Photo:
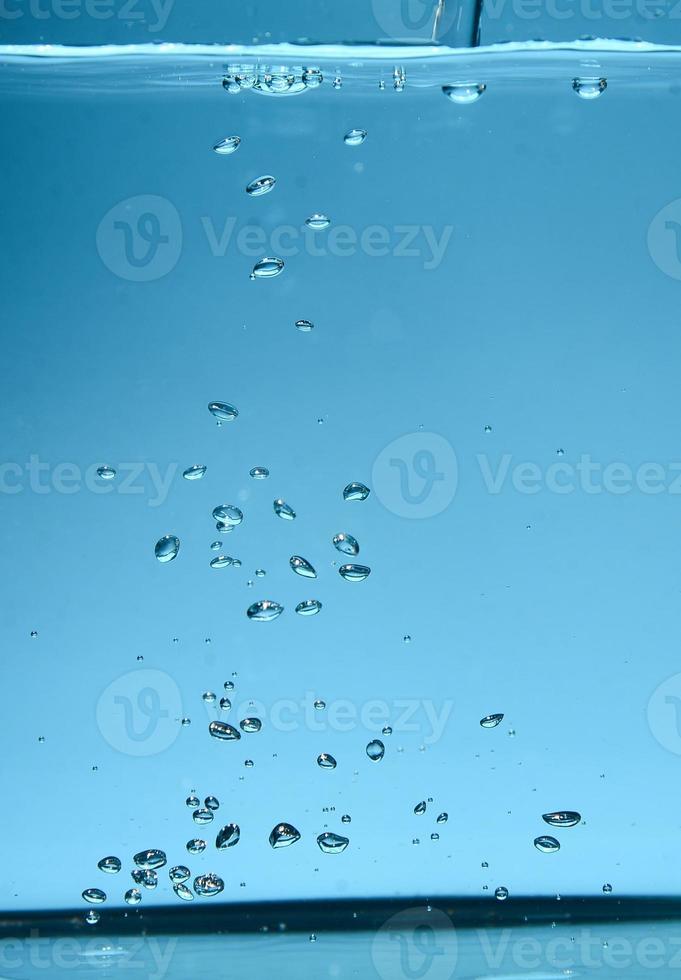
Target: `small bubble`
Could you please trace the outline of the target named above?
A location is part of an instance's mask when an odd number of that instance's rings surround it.
[[[194,890],[196,894],[202,897],[212,897],[222,892],[224,888],[224,882],[219,876],[213,873],[198,875],[194,880]]]
[[[240,841],[240,829],[237,824],[231,823],[222,828],[219,832],[216,838],[216,849],[226,849],[234,846]]]
[[[274,827],[269,836],[269,843],[275,849],[291,845],[299,840],[301,836],[298,830],[290,824],[286,823],[280,823]]]
[[[211,543],[210,548],[215,551],[219,550],[222,548],[223,544],[221,541],[217,540]]]
[[[181,724],[183,727],[187,727],[192,724],[191,723],[191,719],[188,717],[183,717],[181,720]]]
[[[175,866],[169,870],[169,877],[172,883],[182,883],[188,880],[190,876],[190,870],[185,866]]]
[[[156,542],[155,549],[155,556],[160,563],[168,563],[176,558],[180,547],[180,541],[175,535],[165,535]]]
[[[213,821],[214,815],[211,809],[207,808],[199,808],[193,812],[192,816],[193,820],[196,824],[203,825],[207,824]]]
[[[274,620],[283,613],[284,609],[280,604],[270,600],[260,600],[249,607],[247,611],[247,617],[253,621],[268,622]]]
[[[370,494],[370,489],[365,485],[359,482],[351,482],[344,487],[343,494],[343,499],[349,501],[353,501],[357,500],[362,501],[366,500]]]
[[[343,532],[340,532],[333,537],[332,542],[337,551],[350,556],[356,556],[360,550],[359,544],[353,536]]]
[[[207,470],[207,466],[199,464],[194,464],[183,471],[183,478],[189,481],[196,481],[201,479],[204,477]]]
[[[37,638],[38,637],[38,633],[36,630],[32,630],[29,635],[33,638]]]
[[[116,471],[113,467],[106,465],[102,465],[97,470],[97,474],[101,479],[106,480],[112,480],[117,476]]]
[[[366,747],[366,754],[372,761],[377,762],[383,759],[385,751],[385,747],[382,741],[376,739],[369,742]]]
[[[246,193],[253,197],[257,197],[262,196],[270,192],[274,189],[276,182],[276,178],[270,175],[265,175],[255,179],[246,186]]]
[[[231,709],[231,701],[226,697],[222,697],[220,701],[220,706],[221,710],[227,710]]]
[[[250,471],[250,475],[253,479],[258,480],[263,480],[268,478],[270,474],[268,469],[263,466],[255,466]]]
[[[581,815],[575,811],[559,811],[550,813],[543,814],[542,819],[551,826],[558,827],[572,827],[579,823],[581,819]]]
[[[345,134],[343,138],[346,145],[353,147],[355,147],[363,144],[367,136],[367,131],[362,129],[352,129]]]
[[[341,818],[341,822],[345,824],[347,824],[351,823],[351,816],[348,814],[344,814]]]
[[[237,527],[242,523],[244,516],[240,508],[230,504],[223,504],[215,507],[212,512],[212,516],[219,524],[223,524],[230,528]]]
[[[230,422],[237,418],[239,414],[237,408],[227,403],[221,402],[211,402],[208,406],[209,412],[221,423],[226,421]]]
[[[216,698],[216,694],[211,691],[207,691],[202,694],[202,700],[206,703],[211,704],[215,702]]]
[[[574,78],[572,84],[573,89],[580,98],[587,100],[592,100],[601,96],[607,87],[607,80],[604,78],[593,77],[591,78]]]
[[[220,740],[237,740],[241,738],[240,732],[232,726],[225,722],[221,721],[214,721],[209,724],[209,731],[210,735]]]
[[[339,573],[346,581],[355,582],[360,582],[365,580],[371,573],[371,569],[367,566],[355,564],[345,564],[339,567]]]
[[[323,752],[318,756],[317,761],[320,768],[327,769],[335,769],[337,765],[336,759],[331,755],[327,753]]]
[[[240,724],[241,729],[246,733],[257,733],[261,731],[262,727],[262,721],[258,718],[250,717],[242,720]]]
[[[316,699],[314,702],[314,708],[318,710],[322,710],[326,708],[326,703],[324,700],[320,699]]]
[[[439,824],[443,824],[447,822],[448,820],[448,814],[447,812],[443,812],[438,815],[436,822]]]
[[[187,807],[194,809],[200,806],[200,801],[198,797],[194,795],[190,795],[185,802]]]
[[[241,143],[240,137],[236,136],[231,136],[220,140],[214,144],[212,149],[219,155],[229,155],[235,152],[239,147]]]
[[[230,681],[226,681],[223,686],[225,691],[233,691],[235,687],[234,682]]]
[[[317,838],[317,842],[319,847],[323,852],[332,854],[337,853],[341,853],[349,846],[349,838],[329,832],[321,833]]]
[[[385,726],[382,730],[382,734],[385,736],[389,736],[393,734],[393,730],[391,726]]]
[[[181,899],[188,902],[193,901],[194,897],[190,889],[183,883],[177,883],[173,885],[173,892]]]
[[[503,901],[507,899],[509,894],[508,890],[505,886],[501,886],[495,889],[495,898],[500,901]]]
[[[89,888],[83,891],[82,896],[85,901],[91,904],[103,904],[106,900],[106,893],[100,889],[96,888]]]
[[[298,330],[302,332],[311,332],[314,328],[314,324],[312,321],[305,319],[300,319],[295,322],[295,325]]]
[[[560,843],[556,838],[549,836],[540,836],[534,839],[534,846],[543,853],[556,853],[560,848]]]
[[[255,279],[262,278],[272,278],[277,276],[283,271],[285,263],[282,259],[275,257],[265,257],[256,263],[252,270],[251,277]]]
[[[317,572],[308,560],[302,557],[293,555],[289,560],[290,566],[295,573],[303,577],[310,578],[317,578]]]
[[[480,721],[480,726],[487,729],[495,728],[500,724],[504,717],[504,713],[496,713],[498,714],[493,714],[483,717]]]
[[[204,852],[207,846],[206,841],[201,839],[192,839],[187,842],[186,846],[186,850],[191,854],[195,855]]]
[[[158,884],[158,876],[156,871],[150,870],[135,869],[130,873],[135,884],[140,885],[150,890],[154,890]]]
[[[464,82],[443,86],[442,91],[450,100],[458,104],[470,104],[477,101],[483,94],[486,89],[485,83]]]
[[[101,859],[98,863],[98,868],[102,871],[108,874],[116,874],[120,872],[122,866],[122,862],[118,857],[112,856],[108,856]]]
[[[276,515],[285,520],[291,521],[296,518],[296,512],[282,499],[278,498],[273,501],[273,508]]]
[[[309,599],[300,602],[296,605],[295,610],[296,613],[302,616],[309,617],[318,614],[322,608],[322,604],[319,600],[313,599]]]
[[[127,904],[132,906],[136,906],[140,904],[142,900],[142,895],[138,888],[131,888],[124,894],[124,899]]]
[[[150,849],[136,853],[133,859],[138,868],[154,870],[164,866],[168,862],[164,851],[157,849]]]
[[[435,832],[434,832],[429,836],[431,836],[431,840],[439,840],[439,834]]]
[[[331,223],[329,218],[325,215],[321,213],[315,213],[306,219],[306,225],[315,230],[322,230],[327,228]]]
[[[612,893],[613,889],[613,886],[609,883],[605,883],[602,889],[603,893],[608,894]]]
[[[96,924],[101,920],[101,915],[98,911],[94,910],[89,910],[85,916],[85,922],[90,925]]]

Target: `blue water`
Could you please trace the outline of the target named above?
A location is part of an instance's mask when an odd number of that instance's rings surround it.
[[[382,55],[368,49],[202,53],[140,51],[124,56],[1,57],[4,157],[2,564],[3,907],[7,912],[79,908],[85,887],[105,888],[109,907],[122,908],[135,852],[157,846],[175,863],[224,878],[223,901],[462,896],[585,895],[675,895],[678,891],[679,728],[677,505],[681,464],[677,386],[679,289],[678,53],[585,44],[581,49]],[[224,91],[231,65],[294,76],[314,63],[324,82],[289,96]],[[361,584],[342,581],[331,537],[341,530],[356,536],[372,575]],[[226,744],[208,736],[209,721],[261,717],[263,730]],[[196,826],[184,799],[193,792],[221,800],[212,825]],[[230,534],[218,535],[210,512],[221,502],[240,506],[245,521]],[[249,621],[245,610],[259,599],[277,600],[286,612],[270,624]],[[267,835],[281,820],[294,824],[303,838],[288,849],[272,850]],[[179,905],[164,868],[143,906]],[[441,87],[458,82],[486,85],[471,105],[446,99]],[[281,276],[253,281],[250,269],[264,255],[284,258]],[[350,837],[344,854],[324,855],[315,838],[326,830]],[[541,814],[564,809],[580,811],[576,828],[552,830]],[[182,541],[176,561],[161,565],[153,546],[166,533]],[[214,835],[230,821],[241,827],[239,846],[218,853]],[[238,406],[239,418],[219,427],[206,406],[217,399]],[[573,78],[607,78],[599,99],[579,98]],[[244,187],[266,173],[277,177],[271,194],[251,199]],[[313,582],[293,575],[290,556],[309,558],[319,574]],[[224,682],[234,682],[229,713],[203,702],[203,691],[225,697]],[[215,538],[242,567],[211,569]],[[343,501],[342,488],[355,479],[372,489],[366,501]],[[276,518],[271,501],[282,496],[298,513],[293,523]],[[124,861],[120,875],[104,876],[96,862],[110,853]],[[220,157],[211,146],[231,134],[242,138],[236,153]],[[560,839],[559,854],[542,854],[532,844],[543,833]],[[304,619],[293,608],[309,597],[323,602],[319,616]],[[330,228],[310,233],[303,222],[316,211],[330,216]],[[385,742],[385,757],[374,764],[364,750],[374,737]],[[362,146],[345,146],[342,136],[355,127],[368,131]],[[201,482],[181,478],[192,463],[208,466]],[[206,838],[205,854],[187,855],[186,840]],[[338,759],[332,772],[315,764],[321,751]],[[503,712],[500,726],[485,730],[481,717]],[[110,483],[95,475],[105,463],[118,471]],[[267,481],[248,476],[257,464],[270,469]]]

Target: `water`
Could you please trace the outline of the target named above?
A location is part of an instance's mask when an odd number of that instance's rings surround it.
[[[394,57],[338,51],[297,92],[298,72],[286,95],[221,87],[232,54],[143,56],[5,66],[3,86],[8,153],[6,328],[6,459],[24,465],[34,451],[48,466],[45,494],[30,488],[5,496],[6,691],[45,689],[63,711],[40,714],[41,745],[21,698],[7,698],[7,782],[18,799],[40,790],[41,812],[8,813],[7,909],[88,909],[82,891],[106,883],[102,917],[127,904],[182,908],[188,881],[195,903],[404,895],[478,898],[510,908],[516,896],[675,894],[673,821],[659,821],[678,804],[673,733],[660,698],[661,728],[648,722],[648,698],[675,673],[673,494],[553,491],[548,467],[575,466],[586,452],[601,465],[672,465],[678,456],[676,285],[663,238],[647,235],[656,213],[677,199],[675,54],[596,52],[410,55],[396,80]],[[128,226],[139,250],[156,225],[137,221],[160,206],[157,219],[182,239],[173,267],[128,264],[112,220]],[[160,875],[157,889],[128,889],[135,854],[152,844],[189,869],[183,881]],[[217,823],[206,828],[209,842],[186,844],[207,791],[222,799],[219,824],[239,820],[239,846],[217,854]],[[100,470],[111,469],[74,493],[54,489],[59,462]],[[201,700],[237,670],[231,727],[222,728],[219,699]],[[352,844],[327,859],[317,841],[339,829],[352,812]],[[44,839],[44,808],[50,813],[49,852],[34,875],[25,869],[31,842]],[[244,567],[208,555],[217,520]],[[269,834],[284,816],[296,830],[290,850],[270,846]],[[244,190],[258,175],[275,172],[276,188],[256,200]],[[276,255],[285,263],[280,275],[248,277],[257,264]],[[73,833],[73,788],[94,816]],[[165,200],[127,205],[96,235],[109,210],[141,194]],[[539,466],[539,491],[523,492],[524,464]],[[111,850],[123,864],[118,879],[96,865]],[[302,59],[282,52],[258,57],[294,70]],[[211,150],[227,132],[239,135],[238,153]],[[545,819],[566,805],[580,811],[576,824]],[[647,793],[632,792],[632,771],[646,772]],[[584,98],[593,79],[608,78],[597,99]],[[256,255],[241,229],[265,234]],[[349,145],[347,134],[360,127],[367,138]],[[557,840],[550,857],[535,842]],[[263,718],[258,737],[243,724]],[[36,132],[51,152],[36,155]],[[257,567],[268,575],[246,589]]]

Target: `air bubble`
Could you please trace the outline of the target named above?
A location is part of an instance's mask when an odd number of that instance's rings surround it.
[[[213,821],[214,817],[212,810],[205,808],[199,808],[193,812],[192,817],[195,823],[201,825],[207,824]]]
[[[343,496],[344,500],[352,501],[357,500],[361,501],[366,500],[370,493],[370,488],[359,482],[351,482],[343,489]]]
[[[295,573],[303,577],[310,578],[316,578],[317,574],[316,571],[309,561],[302,557],[298,556],[292,556],[289,561],[290,566]]]
[[[298,830],[290,824],[286,823],[280,823],[274,827],[269,836],[269,842],[272,847],[276,849],[291,845],[299,840],[301,836]]]
[[[317,838],[318,847],[325,853],[332,854],[342,853],[349,845],[349,839],[331,832],[327,832],[320,834]]]
[[[246,191],[250,196],[255,197],[262,196],[272,191],[276,183],[275,177],[268,175],[264,175],[254,180],[247,185]]]
[[[268,622],[277,618],[284,612],[284,607],[278,603],[270,600],[260,600],[249,607],[247,611],[247,617],[253,621]]]
[[[213,402],[208,404],[208,409],[213,416],[217,418],[219,422],[232,421],[238,417],[238,409],[230,404],[221,402]]]
[[[193,901],[194,897],[192,892],[185,884],[181,883],[177,883],[173,885],[173,890],[176,895],[181,899],[188,902]]]
[[[204,852],[207,846],[206,841],[201,839],[190,839],[186,845],[186,850],[191,854],[196,855]]]
[[[353,147],[363,144],[367,136],[367,131],[362,129],[352,129],[345,134],[343,138],[346,145]]]
[[[331,770],[336,768],[337,764],[336,759],[331,755],[327,753],[322,753],[317,757],[317,762],[320,768]]]
[[[366,747],[366,754],[374,762],[380,761],[384,757],[385,747],[382,741],[378,740],[371,740]]]
[[[309,617],[318,614],[322,608],[322,604],[319,600],[313,599],[309,599],[300,602],[296,605],[295,610],[296,613],[302,616]]]
[[[121,870],[122,864],[120,858],[113,856],[108,856],[98,861],[98,868],[102,871],[108,874],[118,874]]]
[[[534,846],[543,853],[556,853],[560,848],[560,844],[558,840],[551,836],[540,836],[534,839]]]
[[[225,722],[221,721],[212,721],[209,725],[209,732],[211,736],[221,740],[237,740],[241,738],[240,732],[232,726]]]
[[[88,888],[82,892],[82,898],[87,902],[91,904],[103,904],[106,900],[106,893],[100,889],[96,888]]]
[[[250,475],[253,479],[258,480],[263,480],[269,478],[269,471],[266,467],[260,466],[255,466],[250,471]]]
[[[547,813],[542,815],[542,819],[551,826],[556,827],[572,827],[579,823],[581,819],[581,815],[575,811],[556,811],[558,812]]]
[[[112,480],[117,476],[116,471],[113,467],[106,465],[100,466],[97,470],[97,474],[101,479],[106,480]]]
[[[296,513],[282,498],[276,498],[273,503],[273,508],[276,515],[285,520],[291,521],[296,518]]]
[[[587,100],[592,100],[601,96],[607,87],[607,80],[604,78],[593,77],[591,78],[574,78],[572,84],[573,89],[580,98]]]
[[[232,565],[232,557],[222,554],[214,558],[210,562],[210,567],[215,569],[219,569],[228,567]]]
[[[164,851],[157,849],[151,849],[139,852],[135,854],[133,859],[135,864],[140,868],[154,870],[164,866],[167,862],[167,858]]]
[[[127,904],[132,906],[136,906],[140,904],[142,900],[142,895],[139,889],[133,888],[125,892],[124,899]]]
[[[175,866],[169,870],[169,877],[172,883],[176,884],[178,883],[182,883],[188,880],[191,874],[189,869],[185,866]]]
[[[443,93],[452,101],[458,104],[470,104],[476,101],[482,96],[486,89],[485,83],[462,82],[451,85],[446,85],[442,87]]]
[[[346,533],[340,532],[333,537],[333,544],[338,551],[349,556],[356,556],[360,550],[359,544],[354,537]]]
[[[226,849],[234,846],[240,841],[240,829],[237,824],[231,823],[222,828],[219,832],[216,838],[216,849]]]
[[[314,230],[322,230],[327,228],[331,223],[329,218],[325,215],[321,213],[315,213],[306,219],[306,225]]]
[[[272,278],[277,276],[283,271],[285,263],[282,259],[274,257],[265,257],[255,264],[251,274],[251,278]]]
[[[175,559],[178,554],[180,546],[180,541],[175,535],[165,535],[156,542],[155,549],[155,556],[160,563],[167,563]]]
[[[227,137],[215,143],[213,147],[214,152],[220,155],[229,155],[235,152],[239,147],[241,143],[240,137],[236,136],[230,136],[232,137]]]
[[[219,876],[213,873],[209,873],[197,876],[194,880],[194,890],[196,894],[202,897],[212,897],[221,893],[224,889],[224,882]]]
[[[503,712],[486,716],[481,719],[480,722],[481,727],[488,729],[495,728],[500,724],[504,717]]]
[[[352,582],[360,582],[365,580],[371,574],[371,569],[367,566],[355,564],[344,564],[339,569],[339,574],[346,580]]]
[[[259,718],[249,717],[242,720],[240,724],[241,729],[246,733],[257,733],[261,731],[262,727],[262,722]]]
[[[302,332],[311,332],[314,328],[314,324],[309,320],[306,319],[296,320],[295,325],[298,330]]]

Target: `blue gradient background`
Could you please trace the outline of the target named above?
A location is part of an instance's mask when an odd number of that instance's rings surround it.
[[[79,88],[59,84],[52,68],[3,67],[3,461],[180,467],[160,507],[148,481],[144,493],[0,493],[4,909],[76,907],[88,886],[104,887],[117,905],[128,887],[132,854],[159,846],[194,872],[217,871],[227,900],[480,893],[505,884],[512,894],[678,893],[678,757],[652,738],[645,709],[656,687],[678,671],[678,499],[673,495],[486,492],[476,455],[548,466],[586,454],[603,463],[679,460],[679,281],[669,278],[651,260],[645,237],[654,214],[681,194],[678,174],[678,87],[671,83],[677,61],[653,72],[620,56],[600,61],[611,85],[593,104],[571,91],[579,56],[539,62],[536,73],[488,69],[488,90],[478,104],[457,107],[438,88],[451,79],[446,64],[413,75],[424,83],[379,92],[377,66],[346,70],[346,85],[335,92],[324,64],[325,84],[299,98],[229,97],[220,86],[221,62],[200,69],[212,84],[191,84],[196,65],[174,63],[165,85],[149,85],[157,69],[127,63],[127,91],[118,89],[114,65],[88,73]],[[252,260],[231,246],[224,257],[212,256],[202,223],[300,224],[313,210],[360,230],[372,224],[454,226],[442,265],[425,271],[422,257],[322,257],[302,253],[288,260],[282,277],[249,282]],[[417,731],[395,731],[380,765],[371,764],[363,749],[373,733],[358,725],[345,734],[300,725],[293,732],[266,723],[260,734],[221,744],[209,736],[202,697],[237,673],[234,706],[252,699],[269,705],[309,693],[361,709],[369,700],[453,702],[442,738],[428,745],[429,727],[421,712]],[[395,438],[437,432],[451,443],[459,460],[458,492],[446,511],[425,520],[398,518],[373,493],[365,503],[344,503],[340,491],[350,479],[371,483],[374,459]],[[137,283],[114,276],[94,244],[99,222],[120,200],[158,194],[174,204],[182,219],[182,250],[174,271],[158,281]],[[163,670],[181,690],[182,712],[193,719],[166,750],[146,759],[115,750],[97,722],[96,704],[113,680],[142,669]],[[243,568],[212,571],[216,503],[239,503],[246,516],[223,550],[241,559]],[[332,534],[346,529],[358,538],[373,575],[360,586],[339,579]],[[558,833],[564,846],[555,857],[535,851],[543,812],[567,807],[581,811],[586,825]],[[227,821],[241,824],[241,844],[190,859],[183,844],[204,835],[210,842]],[[183,801],[191,789],[222,801],[212,829],[201,834]],[[276,598],[287,612],[273,624],[252,624],[244,610],[257,598]],[[324,856],[314,837],[346,828],[352,844],[341,857]],[[304,838],[289,850],[271,851],[268,832],[287,819]],[[152,554],[163,533],[182,540],[178,560],[162,567]],[[218,428],[205,406],[224,398],[241,411],[235,423]],[[290,554],[306,555],[319,570],[317,582],[296,578],[287,566]],[[243,187],[263,172],[279,181],[273,193],[253,201]],[[243,146],[230,158],[210,152],[214,140],[239,133]],[[176,902],[164,871],[144,902]],[[325,604],[318,618],[297,617],[294,604],[313,595]],[[111,879],[95,869],[107,853],[124,859],[124,873]],[[282,495],[299,513],[293,524],[272,514],[272,499]],[[346,148],[341,135],[355,125],[370,133],[362,148]],[[206,479],[192,485],[180,470],[197,462],[208,466]],[[484,731],[478,719],[504,711],[503,725]],[[314,762],[322,750],[340,763],[325,773]],[[268,465],[269,481],[250,480],[252,465]],[[301,317],[317,324],[312,334],[294,330]],[[412,808],[433,797],[425,817]]]

